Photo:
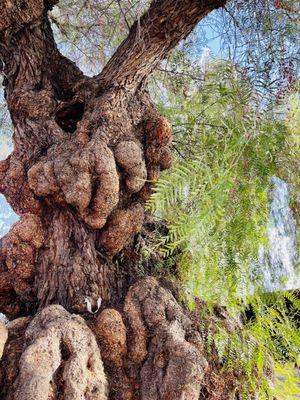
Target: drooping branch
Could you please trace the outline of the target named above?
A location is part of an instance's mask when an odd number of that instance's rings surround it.
[[[224,6],[227,0],[186,0],[182,1],[176,0],[153,0],[148,11],[139,19],[133,25],[128,36],[117,50],[100,75],[100,80],[104,86],[125,87],[127,90],[136,88],[153,70],[157,65],[178,42],[189,34],[198,22],[214,9]]]

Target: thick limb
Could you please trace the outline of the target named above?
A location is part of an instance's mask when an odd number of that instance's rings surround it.
[[[226,0],[210,0],[206,1],[198,0],[187,0],[183,1],[165,0],[153,0],[148,11],[139,19],[133,25],[128,36],[120,46],[99,76],[101,83],[105,86],[124,87],[128,90],[136,90],[139,86],[149,75],[157,65],[168,53],[172,49],[177,45],[179,41],[187,36],[198,22],[214,9],[225,5]]]

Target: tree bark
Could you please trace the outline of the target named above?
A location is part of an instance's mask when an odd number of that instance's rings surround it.
[[[0,258],[0,310],[11,317],[22,317],[8,324],[8,340],[6,330],[0,331],[0,355],[4,347],[2,366],[2,399],[42,399],[199,399],[209,368],[204,357],[202,340],[191,320],[169,291],[152,278],[146,278],[137,283],[139,255],[135,250],[136,238],[145,224],[144,205],[161,170],[171,167],[170,145],[172,133],[168,122],[160,116],[145,89],[146,79],[155,67],[180,40],[189,34],[198,21],[214,9],[225,5],[225,0],[204,1],[196,0],[153,0],[147,13],[133,25],[127,39],[123,42],[102,72],[94,78],[88,78],[70,61],[60,54],[55,44],[47,12],[57,1],[30,0],[26,2],[3,0],[0,6],[0,55],[3,67],[5,94],[14,127],[14,150],[7,160],[0,162],[0,189],[21,219],[1,241]],[[93,316],[87,312],[87,304],[93,311],[100,305],[103,310]]]

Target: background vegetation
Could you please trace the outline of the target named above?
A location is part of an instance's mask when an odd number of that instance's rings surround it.
[[[265,293],[259,250],[261,246],[268,247],[267,225],[269,214],[271,176],[276,175],[289,182],[293,193],[299,193],[299,137],[296,126],[300,124],[296,93],[288,94],[284,102],[278,101],[270,111],[262,109],[257,93],[251,84],[232,63],[216,61],[212,63],[201,84],[187,95],[186,81],[182,87],[178,82],[177,91],[161,103],[162,110],[173,123],[177,156],[173,169],[161,178],[149,203],[149,208],[159,220],[163,219],[168,227],[168,235],[158,236],[157,245],[170,265],[176,265],[182,287],[182,295],[191,308],[195,307],[195,298],[200,297],[205,300],[207,316],[202,310],[200,319],[210,318],[214,311],[213,304],[222,304],[232,317],[242,322],[242,326],[229,332],[221,324],[206,336],[208,348],[217,352],[222,368],[243,371],[245,379],[241,392],[242,398],[249,399],[252,393],[259,398],[298,398],[300,391],[293,367],[298,361],[300,345],[299,336],[300,301],[295,294],[287,292]],[[272,370],[285,378],[277,380],[275,386],[271,385]],[[296,196],[291,198],[296,211],[298,206]],[[165,259],[162,263],[163,274],[166,264]]]

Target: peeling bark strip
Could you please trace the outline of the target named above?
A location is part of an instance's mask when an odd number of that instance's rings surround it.
[[[138,258],[133,245],[135,235],[141,231],[144,220],[144,204],[161,171],[170,167],[172,131],[167,121],[160,116],[145,90],[145,81],[154,68],[181,39],[188,35],[198,21],[214,9],[225,5],[225,0],[153,0],[147,13],[133,25],[128,36],[100,74],[93,78],[85,77],[75,64],[60,54],[56,46],[47,13],[58,0],[0,0],[0,56],[4,77],[5,94],[14,127],[14,151],[6,160],[0,162],[0,190],[21,218],[0,244],[0,310],[10,316],[31,315],[39,308],[40,313],[35,317],[26,332],[27,347],[23,350],[22,335],[28,321],[12,324],[17,329],[5,347],[15,349],[3,358],[8,370],[6,380],[12,384],[16,378],[15,364],[20,368],[15,388],[16,398],[4,393],[5,400],[74,399],[106,399],[106,385],[99,352],[93,336],[80,317],[75,317],[59,306],[44,307],[57,302],[69,311],[86,313],[86,297],[95,306],[99,297],[104,307],[122,304],[129,286],[139,276],[133,260]],[[201,354],[201,344],[197,335],[191,332],[191,324],[172,296],[150,278],[128,291],[123,314],[109,308],[98,318],[95,330],[103,348],[103,356],[110,380],[110,399],[177,400],[197,400],[206,363]],[[45,371],[39,371],[39,361],[45,364]],[[120,333],[115,338],[111,323]],[[126,251],[132,257],[120,257]],[[56,394],[64,386],[64,395]]]

